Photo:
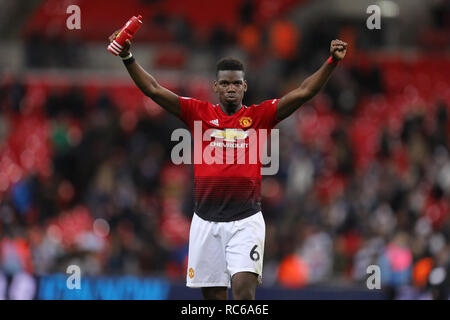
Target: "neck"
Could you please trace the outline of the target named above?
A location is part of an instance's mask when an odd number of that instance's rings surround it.
[[[224,113],[228,115],[232,115],[239,111],[242,107],[242,103],[236,104],[220,103],[220,107]]]

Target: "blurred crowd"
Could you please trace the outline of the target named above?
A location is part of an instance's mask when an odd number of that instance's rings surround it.
[[[448,78],[436,78],[450,67],[450,59],[443,60],[435,73],[430,72],[423,82],[424,88],[410,86],[408,79],[421,81],[422,71],[410,73],[413,64],[381,62],[363,51],[368,41],[360,43],[353,27],[321,26],[304,38],[288,19],[272,22],[263,33],[251,17],[252,8],[244,6],[241,13],[242,31],[232,37],[218,30],[205,46],[215,48],[211,53],[214,59],[220,56],[223,46],[236,45],[245,57],[249,90],[244,102],[249,105],[266,99],[279,97],[300,84],[300,80],[318,68],[328,55],[329,39],[342,38],[350,43],[349,55],[320,94],[280,125],[280,170],[276,175],[262,177],[263,210],[267,227],[264,261],[263,286],[279,285],[295,289],[314,284],[351,284],[366,285],[368,265],[380,266],[382,286],[395,298],[404,287],[412,287],[419,296],[447,299],[450,293],[450,132]],[[165,276],[178,281],[184,279],[186,270],[188,234],[193,205],[193,174],[191,165],[174,165],[170,158],[172,146],[171,132],[185,125],[173,116],[157,111],[131,114],[118,107],[111,90],[103,90],[91,100],[82,85],[73,85],[64,90],[49,86],[48,95],[36,93],[25,79],[4,76],[0,80],[0,270],[8,275],[23,271],[39,275],[66,271],[67,265],[78,264],[86,275],[144,275]],[[65,50],[53,50],[59,59],[37,52],[36,37],[30,40],[26,61],[30,67],[65,66]],[[182,88],[180,95],[212,99],[211,95],[198,97],[192,89]],[[401,69],[411,77],[388,81]],[[426,59],[425,67],[434,66],[432,57]],[[154,23],[165,24],[164,17]],[[72,62],[75,67],[82,59]],[[188,39],[184,33],[179,39]]]

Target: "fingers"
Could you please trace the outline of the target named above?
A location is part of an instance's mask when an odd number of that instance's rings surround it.
[[[125,42],[124,48],[123,51],[129,51],[131,44],[130,40],[127,39]]]
[[[331,48],[331,52],[341,52],[346,51],[346,47],[342,46],[336,46]]]
[[[119,32],[120,32],[120,29],[116,30],[110,37],[109,35],[109,39],[108,37],[109,42],[115,41],[114,40]]]
[[[125,55],[129,53],[130,48],[131,44],[130,40],[126,40],[123,48],[120,54],[122,55],[123,54]]]
[[[338,60],[339,60],[343,59],[346,53],[347,47],[349,45],[345,42],[338,39],[334,39],[336,40],[332,40],[330,46],[330,52],[333,56],[335,58]]]
[[[346,50],[348,44],[346,42],[336,39],[331,41],[331,50],[333,51],[337,51],[335,50],[341,51]]]
[[[331,44],[334,45],[332,44],[341,45],[347,46],[347,43],[341,40],[337,39],[333,40],[332,40]]]
[[[334,51],[335,50],[343,51],[341,50],[346,50],[347,46],[343,45],[335,45],[330,48]]]
[[[120,56],[128,54],[131,46],[131,41],[127,39],[124,44],[123,48],[119,54]],[[110,43],[114,41],[120,31],[120,29],[118,29],[108,38],[109,42]]]
[[[119,55],[123,57],[124,56],[128,55],[129,53],[130,48],[131,44],[131,41],[127,39],[125,42],[124,46],[122,50],[119,54]]]

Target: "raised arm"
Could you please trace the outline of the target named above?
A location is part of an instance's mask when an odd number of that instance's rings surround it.
[[[123,50],[118,54],[122,58],[130,57],[129,60],[124,60],[127,70],[136,85],[145,95],[149,97],[164,109],[176,116],[180,116],[181,112],[180,109],[179,96],[160,85],[153,76],[148,73],[132,58],[130,51],[131,42],[127,39]],[[108,41],[112,42],[116,37],[120,29],[111,34]]]
[[[277,110],[277,116],[278,120],[283,120],[295,111],[303,104],[317,94],[330,77],[336,66],[338,61],[342,60],[346,53],[347,47],[347,43],[340,40],[332,40],[330,47],[331,60],[326,61],[316,72],[304,80],[301,85],[284,96],[278,101]]]

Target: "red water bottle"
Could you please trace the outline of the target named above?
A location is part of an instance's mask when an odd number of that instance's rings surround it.
[[[117,56],[122,50],[125,44],[126,40],[132,39],[135,33],[140,27],[142,24],[142,15],[133,16],[124,26],[117,35],[114,41],[110,43],[107,49],[113,54]]]

